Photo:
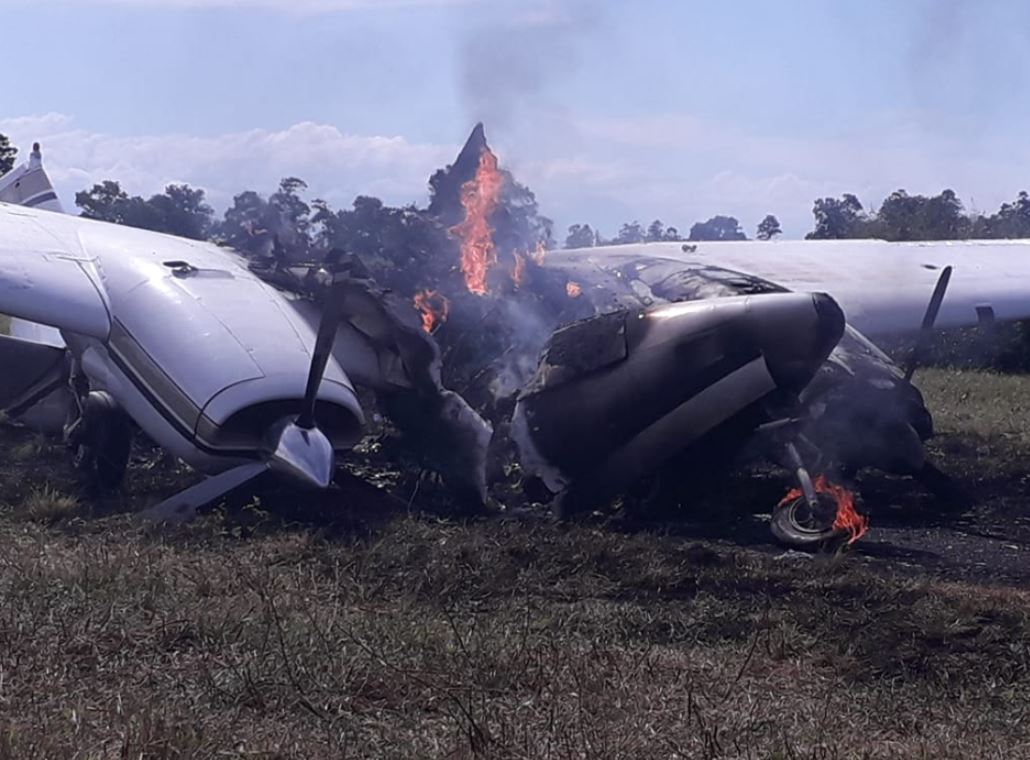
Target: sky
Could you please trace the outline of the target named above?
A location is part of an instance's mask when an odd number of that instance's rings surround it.
[[[42,141],[46,164],[67,207],[76,192],[104,179],[117,179],[132,194],[150,195],[177,181],[203,188],[219,212],[243,189],[271,192],[284,175],[306,180],[309,196],[347,207],[357,194],[375,194],[390,203],[426,203],[428,175],[452,161],[472,126],[480,120],[501,163],[533,190],[561,239],[569,224],[586,222],[611,237],[623,222],[659,219],[682,230],[717,213],[737,216],[750,237],[765,213],[779,217],[786,237],[801,237],[812,228],[812,201],[850,191],[874,208],[895,188],[930,195],[951,187],[969,208],[989,212],[1029,187],[1027,137],[1030,132],[1030,5],[1016,0],[866,0],[862,3],[827,0],[640,0],[633,2],[562,0],[0,0],[4,74],[0,79],[0,130],[26,153],[33,140]]]

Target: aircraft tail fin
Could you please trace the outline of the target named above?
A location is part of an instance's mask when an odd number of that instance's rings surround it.
[[[28,161],[19,165],[0,177],[0,201],[9,203],[59,212],[64,211],[53,185],[42,164],[42,158],[39,143],[35,143]]]
[[[28,161],[21,163],[0,177],[0,202],[15,204],[63,213],[63,208],[50,179],[42,165],[42,158],[39,143],[35,143]],[[39,344],[56,348],[63,348],[65,344],[59,330],[53,327],[11,317],[5,325],[0,325],[0,339],[6,334],[34,344]]]

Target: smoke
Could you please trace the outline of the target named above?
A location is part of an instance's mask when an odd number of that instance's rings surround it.
[[[496,399],[510,396],[526,385],[537,369],[539,355],[544,345],[557,325],[551,320],[546,319],[539,311],[539,305],[531,301],[503,299],[498,307],[503,316],[503,322],[510,331],[510,349],[501,357],[490,389]]]
[[[477,25],[467,31],[461,44],[459,61],[460,87],[471,121],[484,121],[493,129],[510,129],[532,118],[542,110],[552,111],[561,109],[560,103],[549,100],[549,90],[555,87],[562,76],[569,73],[581,63],[585,41],[600,27],[599,9],[581,0],[552,0],[527,7],[519,17]]]
[[[1011,97],[999,97],[1001,87],[1011,93],[1022,92],[1030,82],[1025,66],[1030,40],[1027,32],[1030,22],[1030,8],[1020,3],[975,3],[968,0],[923,0],[911,20],[913,26],[909,35],[911,88],[913,101],[928,111],[923,117],[931,119],[934,130],[940,129],[937,112],[962,110],[967,134],[988,133],[999,115],[1011,111],[1014,104]]]

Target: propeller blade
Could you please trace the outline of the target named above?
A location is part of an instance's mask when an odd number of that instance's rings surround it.
[[[919,334],[905,370],[904,379],[910,381],[932,335],[933,327],[943,300],[951,277],[952,268],[949,264],[942,270],[925,312]]]
[[[335,280],[328,290],[326,295],[309,372],[302,409],[296,421],[297,426],[306,429],[315,428],[315,409],[318,391],[333,345],[342,315],[342,277],[340,281]]]
[[[178,523],[193,519],[199,509],[230,493],[268,470],[269,466],[268,462],[250,462],[230,469],[208,478],[182,491],[143,511],[139,516],[142,521],[153,523]]]

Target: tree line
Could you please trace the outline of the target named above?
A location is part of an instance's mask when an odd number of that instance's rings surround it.
[[[305,260],[316,251],[341,248],[372,262],[389,253],[396,254],[403,248],[408,256],[429,250],[434,243],[436,231],[421,212],[413,206],[397,208],[387,206],[378,198],[358,195],[350,209],[333,210],[323,199],[303,200],[308,185],[297,177],[286,177],[268,196],[249,189],[237,194],[220,220],[206,201],[204,191],[181,184],[168,185],[164,192],[146,199],[126,193],[117,181],[106,180],[76,194],[75,199],[83,217],[133,226],[199,240],[212,240],[257,257],[278,259],[283,262]]]
[[[989,214],[966,210],[954,191],[948,188],[933,196],[912,195],[902,188],[886,197],[877,209],[866,210],[855,194],[846,193],[838,198],[828,197],[817,199],[813,205],[814,229],[804,236],[808,240],[869,238],[896,241],[1030,238],[1030,194],[1021,190],[1014,200],[1002,204],[996,212]],[[569,248],[681,239],[675,227],[668,227],[662,236],[663,224],[657,220],[645,230],[636,222],[622,225],[619,234],[611,240],[605,240],[587,225],[578,224],[571,226],[564,245]],[[688,240],[742,240],[746,237],[737,219],[731,216],[715,216],[705,222],[699,222],[691,228]],[[768,240],[782,233],[778,220],[770,213],[757,225],[756,239]]]
[[[350,210],[333,211],[324,200],[303,201],[306,182],[289,176],[267,197],[249,189],[239,194],[220,220],[206,200],[204,191],[184,184],[173,184],[149,198],[129,195],[116,180],[105,180],[74,196],[83,216],[198,239],[213,239],[233,245],[255,245],[255,239],[287,241],[295,249],[303,250],[323,244],[334,245],[349,242],[368,249],[369,237],[380,238],[381,234],[361,225],[373,222],[395,228],[404,220],[404,209],[391,209],[374,197],[358,196]],[[1030,196],[1025,190],[990,214],[967,210],[951,188],[929,197],[897,189],[875,209],[865,209],[855,194],[816,199],[812,207],[814,226],[805,239],[876,238],[891,241],[961,239],[1030,238]],[[588,223],[570,225],[563,243],[568,248],[674,241],[748,240],[740,221],[731,215],[717,215],[692,225],[685,237],[678,228],[656,219],[646,226],[635,220],[622,224],[616,235],[608,239]],[[756,225],[755,238],[768,241],[783,232],[775,215],[769,213]],[[0,133],[0,175],[14,166],[18,150]],[[524,190],[535,215],[535,201],[528,189]],[[546,235],[550,236],[550,221],[545,219]]]
[[[146,198],[128,195],[115,180],[106,180],[75,196],[83,216],[150,229],[196,239],[214,238],[234,246],[252,239],[256,230],[272,230],[304,248],[321,243],[337,244],[348,238],[359,220],[389,223],[382,213],[387,207],[377,198],[359,195],[350,211],[333,211],[324,200],[316,199],[309,204],[300,198],[307,185],[302,179],[283,178],[277,190],[265,197],[252,190],[238,194],[220,221],[205,200],[204,191],[184,185],[169,185],[163,193]],[[808,240],[871,238],[893,241],[1030,238],[1030,195],[1025,191],[990,215],[966,211],[954,191],[947,189],[934,196],[910,195],[903,188],[890,194],[875,211],[866,211],[854,194],[817,199],[813,205],[814,229],[804,236]],[[622,224],[616,236],[607,239],[589,224],[571,224],[563,243],[566,248],[678,241],[719,241],[748,239],[736,217],[718,215],[693,225],[686,236],[657,218],[645,227],[637,221]],[[782,233],[778,220],[770,213],[757,225],[755,238],[767,241]]]
[[[1030,198],[1026,191],[1020,191],[1013,202],[1003,203],[997,211],[989,215],[974,211],[967,212],[953,190],[946,189],[936,196],[910,195],[902,188],[889,195],[876,210],[867,212],[854,194],[845,194],[838,198],[821,198],[814,203],[815,229],[806,235],[806,239],[876,238],[892,241],[1025,238],[1030,237]]]
[[[588,224],[575,224],[569,227],[564,243],[564,248],[575,248],[655,242],[692,241],[743,240],[748,239],[739,221],[734,216],[716,215],[703,222],[698,222],[692,225],[686,238],[682,237],[677,227],[673,226],[666,227],[661,220],[656,219],[645,228],[638,220],[622,224],[616,237],[607,239]],[[783,232],[775,215],[769,214],[757,225],[756,236],[758,240],[769,240]]]

